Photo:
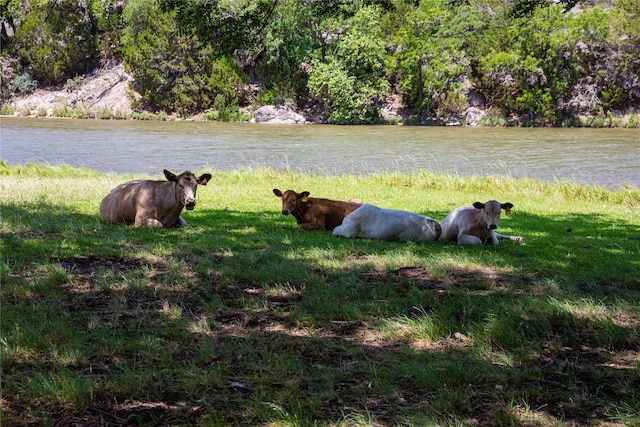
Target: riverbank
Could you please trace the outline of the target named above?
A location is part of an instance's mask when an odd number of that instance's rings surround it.
[[[329,177],[268,170],[215,172],[208,186],[199,188],[197,208],[183,214],[188,226],[181,229],[153,230],[104,224],[97,217],[101,198],[122,181],[148,176],[108,175],[86,169],[40,166],[0,167],[3,246],[0,295],[2,322],[2,421],[12,425],[113,425],[150,424],[173,425],[318,425],[508,425],[621,427],[638,423],[637,373],[640,368],[640,261],[640,196],[626,191],[611,191],[506,178],[462,178],[420,174]],[[327,232],[299,232],[292,217],[280,214],[280,203],[270,189],[289,187],[339,199],[354,197],[385,207],[412,210],[440,219],[454,207],[492,196],[515,204],[512,213],[500,221],[500,231],[525,237],[524,246],[504,242],[496,247],[464,247],[442,242],[420,244],[336,238]]]
[[[0,115],[26,117],[50,117],[137,120],[220,120],[219,115],[214,111],[199,112],[188,116],[180,116],[170,113],[145,110],[141,102],[141,96],[133,88],[134,78],[126,72],[123,65],[120,64],[111,68],[98,71],[91,75],[76,79],[67,83],[64,87],[55,87],[44,89],[37,89],[32,93],[24,95],[16,95],[5,102],[0,109]],[[445,123],[427,123],[451,126],[531,126],[535,124],[527,117],[507,117],[495,109],[485,108],[473,101],[460,115],[451,116]],[[561,127],[626,128],[640,128],[640,112],[601,111],[590,115],[577,115],[561,123]],[[389,96],[381,110],[381,123],[392,124],[416,124],[417,120],[402,106],[399,96]],[[318,109],[312,106],[296,111],[294,107],[288,105],[281,117],[277,117],[278,111],[284,108],[273,108],[276,114],[272,121],[278,123],[323,123],[324,119]],[[242,121],[261,121],[256,116],[257,106],[250,102],[231,119]]]

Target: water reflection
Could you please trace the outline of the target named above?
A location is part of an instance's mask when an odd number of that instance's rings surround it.
[[[328,174],[364,174],[382,171],[393,172],[410,172],[420,169],[463,176],[496,174],[517,177],[531,177],[545,181],[567,180],[616,188],[625,183],[640,187],[638,164],[640,157],[640,129],[552,129],[377,126],[275,125],[239,123],[116,121],[15,118],[1,118],[0,156],[9,163],[39,162],[88,167],[102,172],[143,173],[158,177],[164,167],[178,171],[185,169],[197,171],[208,169],[225,171],[234,169],[266,167],[282,170]]]

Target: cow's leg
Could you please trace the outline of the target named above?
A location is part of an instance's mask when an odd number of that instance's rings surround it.
[[[186,221],[180,216],[178,216],[177,223],[176,221],[175,227],[183,227],[187,225]]]
[[[336,236],[342,237],[351,238],[355,237],[357,235],[355,231],[353,226],[345,221],[341,225],[336,227],[332,232],[333,235]]]
[[[162,228],[165,226],[159,220],[152,218],[147,218],[143,221],[142,225],[147,227]]]
[[[519,236],[514,236],[504,235],[496,233],[494,233],[497,239],[504,240],[508,240],[513,241],[519,244],[523,243],[523,238]]]
[[[154,218],[141,216],[136,215],[135,221],[135,225],[138,226],[153,227],[158,228],[162,228],[163,226],[162,222]]]
[[[457,239],[457,243],[460,245],[482,245],[483,243],[481,239],[476,236],[472,236],[474,235],[460,233]]]
[[[487,244],[497,245],[499,244],[498,237],[497,233],[493,232],[492,232],[490,236],[487,240]]]

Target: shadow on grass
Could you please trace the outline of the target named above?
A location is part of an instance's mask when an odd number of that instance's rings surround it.
[[[127,425],[133,423],[184,425],[199,423],[246,425],[294,421],[298,424],[333,423],[354,417],[384,424],[465,421],[470,424],[515,425],[538,419],[561,419],[579,425],[629,416],[638,409],[638,310],[639,292],[637,227],[628,223],[606,224],[600,217],[573,215],[548,218],[522,213],[501,224],[509,235],[512,227],[527,239],[524,247],[507,242],[495,247],[469,248],[446,243],[409,244],[335,238],[328,232],[298,232],[293,219],[274,212],[246,212],[201,209],[184,215],[190,225],[184,229],[152,230],[103,224],[94,216],[51,205],[24,206],[2,205],[3,232],[2,347],[4,418],[21,425],[40,422]],[[419,260],[408,265],[398,265],[401,259]]]

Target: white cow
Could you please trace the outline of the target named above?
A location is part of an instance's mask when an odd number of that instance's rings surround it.
[[[440,237],[441,231],[440,224],[432,218],[412,212],[380,208],[366,203],[344,218],[342,224],[333,230],[333,235],[351,238],[366,238],[390,241],[435,241]]]
[[[441,240],[446,241],[456,241],[461,245],[465,244],[472,245],[485,245],[489,244],[498,245],[498,239],[510,240],[520,243],[523,241],[522,237],[502,235],[495,232],[498,227],[502,208],[508,215],[513,207],[513,203],[501,203],[494,200],[491,200],[485,203],[475,202],[473,207],[469,206],[457,208],[446,216],[441,222],[442,231]]]

